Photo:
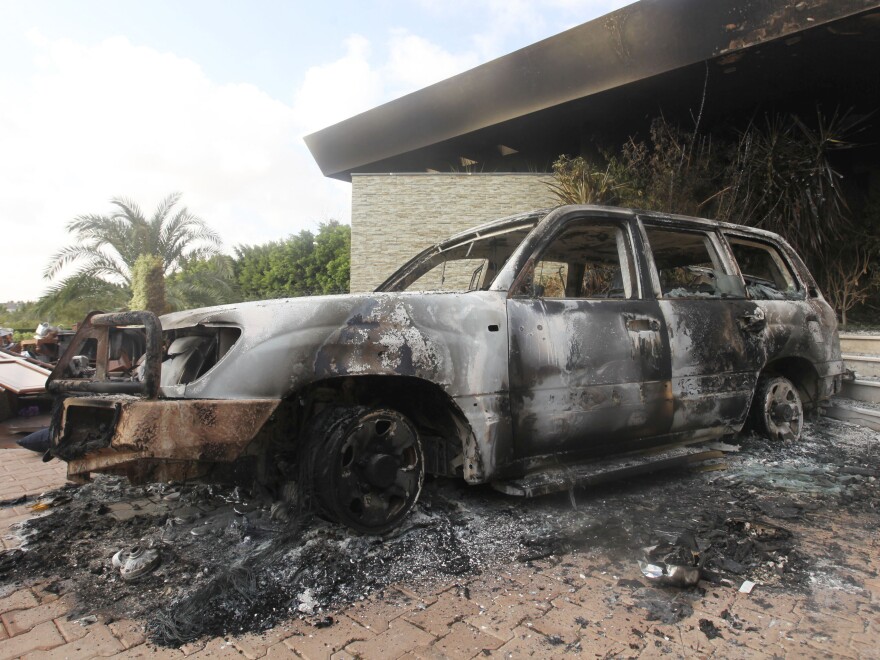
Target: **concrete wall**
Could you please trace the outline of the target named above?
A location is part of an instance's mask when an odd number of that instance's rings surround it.
[[[457,232],[487,221],[535,209],[551,207],[556,204],[546,185],[553,178],[546,174],[515,174],[418,173],[414,174],[353,174],[352,179],[352,228],[351,291],[370,291],[407,260],[426,247]]]

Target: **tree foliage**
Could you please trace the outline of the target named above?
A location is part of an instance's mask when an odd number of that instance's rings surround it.
[[[236,302],[242,299],[235,278],[235,268],[233,258],[227,255],[216,255],[208,259],[182,259],[180,269],[166,278],[166,299],[169,308],[177,310],[203,307]]]
[[[721,193],[718,215],[726,219],[767,229],[784,235],[801,253],[810,257],[822,257],[826,248],[851,230],[850,210],[842,188],[843,176],[835,167],[832,161],[835,152],[854,147],[852,138],[860,123],[852,119],[849,113],[835,113],[828,118],[818,110],[816,118],[809,124],[796,115],[777,115],[765,117],[762,123],[754,122],[740,134],[735,150],[735,160],[725,174],[725,185]]]
[[[185,207],[175,208],[180,200],[180,193],[167,196],[148,218],[136,203],[124,198],[112,198],[113,211],[107,215],[91,214],[79,216],[66,226],[74,241],[53,256],[44,273],[46,279],[53,279],[68,267],[74,266],[74,272],[53,285],[39,304],[45,310],[50,310],[74,300],[102,300],[100,307],[117,309],[124,306],[132,297],[132,277],[137,260],[145,255],[154,258],[154,278],[161,279],[177,271],[188,261],[210,258],[219,253],[221,242],[219,235]],[[140,292],[135,299],[140,302]]]
[[[31,328],[35,329],[41,321],[40,316],[35,310],[36,304],[35,300],[28,302],[19,302],[15,304],[14,312],[4,305],[0,305],[0,326],[16,329],[26,329]]]
[[[350,228],[335,221],[320,224],[317,235],[305,230],[284,240],[260,245],[243,245],[236,248],[235,272],[242,297],[248,300],[339,293],[348,292],[350,277]]]
[[[67,225],[67,230],[74,236],[74,242],[54,255],[43,275],[52,279],[67,265],[77,264],[74,276],[86,275],[123,283],[129,287],[131,283],[131,270],[140,255],[155,255],[162,259],[164,275],[169,274],[178,268],[182,259],[206,258],[218,253],[222,242],[218,234],[185,207],[173,212],[181,196],[178,192],[165,198],[158,206],[151,217],[147,218],[137,204],[125,198],[113,198],[110,203],[115,209],[108,215],[89,214],[79,216]]]
[[[125,308],[131,297],[130,289],[126,286],[87,275],[69,277],[68,285],[54,288],[34,303],[34,311],[40,318],[40,322],[44,321],[54,325],[70,326],[82,320],[88,312],[93,310],[110,311]]]
[[[604,170],[594,165],[582,156],[572,158],[563,154],[553,164],[554,180],[546,185],[562,204],[589,204],[612,205],[619,202],[624,185],[622,177],[615,177],[611,170],[611,165],[606,166]]]
[[[629,139],[620,149],[604,153],[603,163],[561,156],[554,165],[555,181],[548,186],[562,203],[605,203],[664,212],[708,217],[768,229],[785,237],[803,257],[845,322],[847,309],[864,300],[875,283],[880,246],[876,237],[878,226],[865,217],[860,223],[852,223],[853,212],[844,193],[842,173],[834,166],[835,153],[855,146],[853,136],[861,129],[850,113],[836,112],[828,117],[819,110],[809,122],[796,115],[774,115],[752,122],[730,140],[681,129],[660,118],[652,122],[648,140]]]

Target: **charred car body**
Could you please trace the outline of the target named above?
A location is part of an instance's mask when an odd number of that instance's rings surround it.
[[[97,470],[145,480],[251,475],[268,484],[307,483],[315,501],[327,515],[358,530],[378,532],[395,526],[417,500],[425,473],[462,477],[471,484],[491,482],[506,492],[530,495],[580,483],[600,457],[689,444],[738,432],[750,420],[771,437],[797,438],[807,411],[837,391],[843,369],[834,315],[799,256],[778,236],[764,231],[705,220],[602,207],[570,206],[498,220],[457,235],[415,256],[372,293],[243,303],[156,316],[145,312],[90,315],[51,376],[47,387],[60,396],[52,428],[52,454],[69,462],[69,476],[82,478]],[[94,367],[77,374],[71,365],[89,347],[97,357]]]

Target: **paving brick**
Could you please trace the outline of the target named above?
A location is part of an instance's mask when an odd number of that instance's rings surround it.
[[[31,588],[41,605],[42,604],[57,600],[61,597],[61,594],[56,581],[52,580],[48,580],[34,584]]]
[[[109,623],[108,626],[112,633],[121,643],[125,649],[144,643],[145,637],[143,624],[132,620],[121,620]]]
[[[6,522],[12,519],[19,518],[22,516],[29,516],[32,512],[25,506],[14,506],[0,509],[0,522]]]
[[[317,660],[330,657],[333,653],[344,648],[349,644],[356,641],[373,639],[375,633],[358,624],[354,621],[344,616],[337,616],[332,626],[320,629],[314,628],[308,634],[294,635],[284,640],[284,644],[301,656],[310,660]]]
[[[66,642],[70,642],[80,639],[88,634],[88,628],[77,621],[71,621],[64,616],[54,619],[56,626],[64,637]]]
[[[346,615],[361,625],[373,631],[377,634],[389,628],[389,623],[404,614],[412,611],[424,609],[424,604],[414,601],[395,590],[387,590],[379,594],[375,595],[346,609]]]
[[[702,657],[708,657],[725,646],[725,641],[721,639],[709,639],[705,633],[699,628],[699,619],[696,617],[692,617],[673,626],[678,629],[678,641],[680,645],[690,650],[691,654],[696,654]]]
[[[15,549],[21,547],[21,543],[20,539],[16,539],[6,536],[2,536],[0,539],[0,546],[4,550],[10,550]]]
[[[581,638],[582,632],[589,624],[585,617],[586,610],[577,604],[557,599],[553,608],[540,616],[528,620],[531,624],[531,628],[547,636],[561,640],[567,644],[573,644]]]
[[[17,531],[20,524],[32,518],[36,517],[32,512],[28,512],[26,513],[17,515],[6,519],[3,522],[7,534],[15,534]]]
[[[529,574],[521,574],[515,577],[521,585],[521,589],[517,592],[527,599],[540,604],[545,604],[543,609],[549,609],[551,601],[563,594],[570,594],[569,587],[553,578],[540,573],[533,573]]]
[[[816,589],[808,600],[798,602],[793,609],[793,613],[799,615],[807,617],[814,615],[826,616],[831,615],[855,623],[862,620],[860,607],[870,601],[870,594],[859,594],[849,593],[839,590],[829,591]]]
[[[737,593],[732,607],[737,608],[743,607],[766,612],[771,610],[776,617],[795,622],[799,619],[799,615],[794,612],[796,606],[803,597],[784,592],[776,588],[763,588],[759,585],[751,594],[745,594]]]
[[[143,644],[130,648],[116,655],[108,656],[113,660],[137,660],[146,658],[155,659],[173,658],[180,659],[185,657],[183,653],[177,649],[160,648],[147,644]]]
[[[209,658],[214,659],[221,659],[226,658],[236,660],[241,660],[242,654],[231,642],[221,638],[214,638],[206,643],[205,647],[189,656],[194,660],[200,660]]]
[[[4,500],[14,498],[23,495],[27,492],[27,489],[22,485],[5,481],[3,485],[0,488],[0,500]]]
[[[404,595],[404,604],[408,605],[412,605],[414,609],[423,609],[437,601],[437,595],[432,593],[418,593],[405,585],[397,584],[390,587]]]
[[[712,585],[707,583],[700,583],[706,592],[700,599],[693,603],[693,608],[696,611],[715,616],[721,616],[724,611],[729,610],[735,600],[737,593],[736,589],[729,587]]]
[[[280,642],[267,648],[266,653],[262,656],[268,660],[285,660],[289,659],[294,660],[301,658],[282,642]]]
[[[513,630],[527,618],[530,614],[527,608],[523,607],[518,600],[510,600],[503,598],[498,600],[490,607],[465,618],[464,621],[478,630],[494,636],[506,642],[513,637]]]
[[[389,629],[368,640],[354,642],[347,645],[344,650],[358,657],[373,658],[397,658],[407,652],[429,644],[434,641],[434,637],[408,622],[402,619],[392,621]]]
[[[461,595],[455,590],[442,592],[434,604],[423,610],[404,614],[404,619],[436,637],[446,634],[451,625],[481,611],[479,605]]]
[[[180,647],[180,651],[186,656],[188,657],[204,649],[206,645],[208,640],[204,639],[200,639],[195,641],[186,643]]]
[[[39,624],[59,617],[67,613],[69,608],[65,600],[58,600],[26,609],[12,611],[0,615],[8,633],[13,637],[29,630]]]
[[[792,642],[791,634],[796,630],[796,625],[788,621],[741,610],[739,614],[735,615],[735,622],[741,625],[742,633],[738,639],[741,643],[756,651],[762,651],[767,648],[776,645],[783,647]]]
[[[25,656],[25,660],[46,660],[52,658],[63,658],[67,660],[79,660],[97,657],[103,657],[115,655],[124,649],[123,645],[113,634],[108,627],[102,624],[91,624],[85,636],[48,651],[35,652]]]
[[[49,650],[63,645],[65,641],[51,620],[34,627],[26,633],[0,641],[0,660],[5,660],[15,658],[20,658],[28,653],[40,650]]]
[[[0,600],[0,614],[6,613],[15,610],[20,610],[35,607],[39,604],[38,600],[30,589],[20,589],[5,597]]]
[[[647,660],[660,659],[664,660],[692,658],[694,656],[693,652],[674,641],[652,637],[645,640],[646,646],[640,651],[628,650],[626,657],[633,657],[637,654],[638,660]]]
[[[247,658],[252,659],[263,657],[270,647],[282,644],[283,640],[298,632],[302,632],[312,627],[307,624],[299,621],[283,623],[263,633],[254,633],[233,637],[230,642]]]
[[[546,658],[562,654],[565,649],[564,645],[551,643],[546,636],[526,626],[519,626],[514,631],[513,637],[500,647],[489,652],[489,657],[508,658],[518,658],[529,657]]]
[[[478,630],[463,622],[458,622],[452,626],[448,634],[434,642],[431,646],[431,650],[439,653],[442,657],[461,658],[469,658],[498,648],[506,642],[494,636]],[[420,653],[417,648],[414,653]]]
[[[849,648],[856,658],[870,658],[877,655],[877,642],[876,637],[870,641],[864,640],[857,640],[851,639],[849,642]]]
[[[331,660],[361,660],[359,656],[354,655],[345,650],[340,651],[336,652],[331,656]],[[404,654],[401,658],[405,657],[410,654]]]
[[[802,643],[808,647],[826,655],[843,658],[856,658],[857,655],[847,642],[849,640],[843,639],[844,635],[833,635],[823,630],[818,630],[811,625],[803,629],[799,627],[791,636],[795,644]]]

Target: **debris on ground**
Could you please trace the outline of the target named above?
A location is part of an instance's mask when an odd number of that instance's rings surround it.
[[[17,440],[16,443],[21,447],[28,450],[40,453],[44,453],[50,448],[50,429],[47,427],[29,434]],[[23,411],[18,414],[22,415]]]
[[[525,500],[443,479],[427,480],[420,503],[401,527],[384,537],[359,535],[305,511],[289,510],[257,490],[186,483],[133,486],[123,479],[102,476],[85,485],[49,493],[54,506],[18,528],[24,547],[0,554],[0,585],[43,578],[55,578],[77,603],[71,617],[131,618],[143,621],[153,642],[176,646],[202,636],[262,631],[289,617],[305,617],[317,626],[333,625],[335,611],[396,583],[416,590],[517,564],[529,567],[576,552],[595,559],[596,570],[615,571],[642,561],[671,576],[680,568],[698,572],[698,585],[690,577],[671,587],[651,578],[620,580],[617,587],[647,612],[647,619],[672,624],[692,614],[694,599],[708,587],[738,589],[745,583],[761,584],[761,589],[809,590],[817,580],[836,581],[833,547],[825,558],[800,550],[797,525],[815,525],[841,511],[865,517],[876,526],[880,510],[880,483],[874,474],[878,438],[876,432],[824,418],[807,426],[799,443],[772,442],[751,434],[738,437],[740,451],[727,457],[728,469],[723,472],[670,471],[579,491],[576,511],[566,494]],[[113,560],[119,549],[154,551],[159,559],[135,581],[126,581]],[[701,623],[707,638],[718,631]]]
[[[132,548],[119,550],[113,557],[111,561],[112,567],[118,570],[123,580],[128,581],[134,581],[151,572],[157,567],[160,561],[159,551],[153,548],[145,548],[138,545]]]

